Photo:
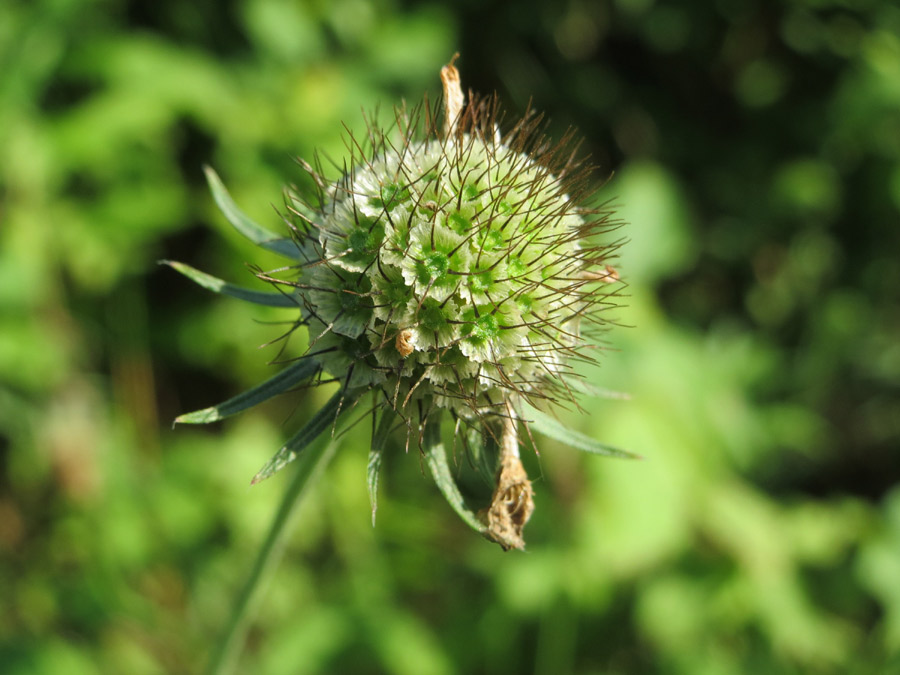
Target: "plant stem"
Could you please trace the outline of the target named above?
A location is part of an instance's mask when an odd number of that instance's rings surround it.
[[[306,449],[296,461],[296,468],[250,573],[236,600],[228,625],[215,647],[207,671],[208,675],[225,675],[233,671],[245,641],[249,620],[263,587],[280,559],[291,523],[305,494],[334,454],[336,442],[321,437]]]

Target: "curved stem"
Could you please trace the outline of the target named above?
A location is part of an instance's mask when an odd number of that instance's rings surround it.
[[[245,641],[248,623],[263,586],[280,559],[291,523],[305,494],[334,454],[335,442],[321,437],[298,457],[296,468],[251,571],[238,596],[227,626],[215,647],[206,672],[210,675],[223,675],[233,671],[238,657]]]

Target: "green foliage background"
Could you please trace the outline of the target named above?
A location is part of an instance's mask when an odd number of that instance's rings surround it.
[[[248,214],[276,228],[281,184],[301,178],[293,159],[319,149],[340,160],[343,128],[364,129],[361,111],[438,93],[437,69],[458,49],[464,84],[482,92],[497,90],[512,118],[532,99],[557,137],[574,123],[595,163],[601,198],[616,200],[630,239],[620,261],[631,295],[596,372],[595,384],[631,393],[632,400],[584,401],[590,415],[566,418],[581,431],[648,457],[637,464],[584,456],[546,440],[529,461],[538,496],[526,554],[506,554],[467,531],[400,443],[387,458],[377,527],[371,527],[365,484],[367,428],[354,428],[308,503],[251,632],[242,673],[688,673],[900,673],[900,123],[900,8],[888,1],[641,0],[495,3],[380,0],[235,1],[6,0],[0,11],[0,673],[178,673],[199,671],[279,499],[283,476],[249,489],[249,478],[328,394],[291,395],[213,429],[169,428],[175,415],[220,401],[270,374],[278,346],[256,349],[279,335],[284,314],[211,296],[155,262],[170,257],[241,283],[255,283],[244,263],[279,265],[229,231],[204,187],[201,165],[214,165]]]

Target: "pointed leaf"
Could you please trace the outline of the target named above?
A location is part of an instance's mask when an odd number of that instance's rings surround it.
[[[272,476],[297,457],[301,451],[309,445],[333,424],[342,409],[342,404],[347,403],[347,393],[342,390],[338,392],[322,407],[304,427],[280,448],[277,452],[252,479],[251,484],[255,484]],[[342,410],[346,410],[352,406],[347,405]]]
[[[529,409],[524,416],[532,428],[540,433],[576,449],[594,454],[627,459],[644,459],[639,455],[598,442],[591,438],[574,430],[570,429],[554,418],[535,409]]]
[[[385,443],[389,432],[396,416],[393,409],[385,408],[378,425],[373,435],[367,466],[367,479],[368,491],[372,513],[372,522],[374,527],[377,507],[377,490]]]
[[[258,224],[243,213],[233,200],[219,177],[211,167],[205,165],[204,169],[209,186],[215,202],[232,226],[248,239],[258,245],[294,261],[301,260],[300,249],[291,239],[280,237],[274,233]]]
[[[257,386],[215,406],[184,414],[176,418],[175,423],[192,424],[207,424],[241,412],[287,390],[316,373],[319,368],[318,362],[310,358],[303,358]]]
[[[433,414],[426,425],[424,443],[425,458],[436,484],[449,504],[465,523],[481,534],[485,534],[487,530],[486,526],[479,520],[476,514],[467,507],[450,470],[445,449],[440,436],[440,420],[439,415]]]
[[[202,287],[216,293],[236,298],[259,305],[278,307],[285,307],[296,308],[300,305],[296,299],[286,294],[277,292],[262,292],[232,284],[196,269],[186,264],[174,261],[162,260],[159,264],[165,264],[189,278]]]
[[[587,395],[602,398],[626,400],[631,400],[631,395],[627,393],[597,387],[586,382],[580,378],[570,378],[565,381],[573,389]]]

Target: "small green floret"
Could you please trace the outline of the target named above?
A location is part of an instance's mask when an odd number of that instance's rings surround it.
[[[399,204],[408,201],[410,197],[410,191],[405,187],[397,184],[391,183],[380,188],[378,195],[370,198],[368,203],[377,208],[383,208],[389,211]]]
[[[470,232],[472,225],[471,221],[466,216],[459,212],[457,211],[450,214],[449,219],[450,227],[458,234],[463,235]]]
[[[444,330],[448,325],[451,318],[446,310],[446,305],[439,304],[435,299],[427,298],[423,303],[418,312],[418,315],[422,326],[429,331],[437,331]]]
[[[472,326],[469,338],[472,342],[483,343],[497,336],[500,329],[499,323],[494,315],[490,314],[477,318]]]
[[[416,269],[419,282],[424,285],[434,284],[439,285],[447,282],[447,273],[449,269],[449,258],[446,254],[436,251],[426,254],[424,260],[416,262]]]

